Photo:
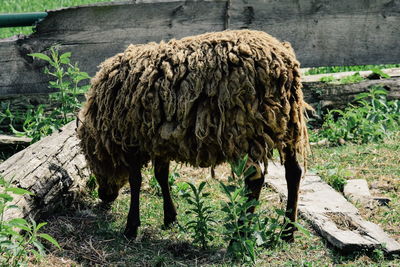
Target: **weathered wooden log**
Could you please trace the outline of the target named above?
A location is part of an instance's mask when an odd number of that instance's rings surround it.
[[[0,151],[2,154],[2,159],[0,162],[5,158],[11,156],[16,153],[28,147],[32,140],[31,138],[23,137],[19,137],[1,134],[0,137]]]
[[[62,52],[72,52],[72,62],[79,62],[81,69],[92,75],[96,72],[97,65],[105,59],[122,51],[130,44],[144,43],[182,37],[212,31],[249,28],[266,31],[282,40],[291,42],[303,67],[397,63],[400,63],[400,51],[398,47],[398,37],[400,33],[400,6],[397,1],[387,0],[364,1],[360,0],[315,1],[303,0],[296,1],[288,0],[275,1],[255,0],[216,0],[212,1],[150,0],[141,0],[62,9],[48,12],[48,17],[38,24],[36,32],[28,37],[0,40],[0,95],[22,93],[47,93],[53,90],[47,87],[49,77],[43,74],[45,62],[32,58],[27,54],[37,52],[46,52],[50,46],[58,44]]]
[[[71,122],[55,133],[43,139],[14,155],[0,164],[0,173],[7,181],[11,180],[13,186],[25,189],[30,191],[35,194],[32,196],[15,196],[12,204],[18,205],[21,209],[7,209],[4,215],[6,219],[31,216],[35,218],[50,214],[59,208],[70,204],[80,193],[85,183],[90,174],[83,156],[78,145],[78,140],[75,135],[75,122]]]
[[[316,109],[320,109],[324,110],[329,109],[343,109],[350,103],[354,102],[355,96],[363,92],[368,92],[373,86],[380,86],[388,91],[388,99],[400,99],[400,77],[395,77],[391,78],[378,80],[365,80],[358,83],[344,84],[340,84],[320,82],[303,82],[303,89],[305,100]]]

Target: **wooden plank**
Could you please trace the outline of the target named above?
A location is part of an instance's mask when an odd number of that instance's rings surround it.
[[[400,34],[400,4],[396,1],[384,0],[364,1],[354,0],[350,1],[342,0],[333,1],[325,0],[318,1],[302,0],[295,1],[289,0],[272,1],[256,0],[232,0],[230,12],[230,28],[249,28],[263,30],[281,39],[291,42],[303,67],[342,65],[355,65],[389,63],[396,63],[400,62],[399,38]]]
[[[389,254],[400,253],[400,243],[393,239],[387,234],[377,225],[363,219],[359,214],[358,209],[346,200],[340,193],[336,191],[327,184],[318,176],[308,172],[303,179],[300,187],[299,214],[312,224],[316,231],[330,243],[335,247],[344,251],[350,251],[371,250],[382,247],[385,252]],[[285,198],[287,198],[286,182],[284,172],[284,167],[277,163],[270,163],[268,167],[268,174],[266,180],[267,184],[271,186],[281,195]]]
[[[82,70],[94,76],[98,65],[105,59],[123,50],[131,43],[144,43],[182,37],[206,32],[223,30],[227,27],[234,29],[246,28],[263,30],[281,39],[292,43],[303,66],[400,63],[399,39],[400,31],[400,6],[397,1],[383,0],[365,1],[361,0],[315,1],[303,0],[295,1],[285,0],[279,1],[247,0],[182,1],[148,0],[131,2],[100,4],[49,11],[49,16],[37,26],[37,32],[28,37],[12,38],[0,41],[0,95],[24,93],[47,93],[53,90],[47,87],[48,77],[43,74],[44,63],[27,55],[34,52],[45,52],[51,45],[59,44],[61,52],[72,51],[72,62],[78,62]]]
[[[152,41],[158,41],[198,34],[210,31],[218,31],[223,30],[223,22],[222,18],[225,11],[225,2],[193,2],[189,1],[183,2],[144,3],[135,4],[129,3],[120,3],[108,5],[85,6],[77,8],[68,8],[49,12],[48,17],[39,24],[35,33],[28,38],[23,38],[9,42],[0,42],[0,95],[28,93],[44,93],[53,91],[47,87],[48,77],[42,74],[45,65],[43,61],[31,58],[27,54],[35,52],[45,52],[51,45],[59,44],[61,52],[72,52],[72,62],[78,62],[81,69],[93,76],[97,70],[97,66],[107,58],[125,50],[130,43],[146,43]]]

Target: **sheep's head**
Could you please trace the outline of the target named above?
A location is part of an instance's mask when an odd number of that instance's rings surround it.
[[[80,145],[84,154],[89,167],[96,178],[98,186],[99,198],[105,202],[112,202],[117,198],[120,189],[128,180],[128,174],[125,167],[116,167],[112,161],[111,157],[105,148],[100,139],[95,137],[97,133],[88,127],[80,113],[77,122],[78,127],[77,130],[77,134],[80,140],[81,140]]]
[[[123,187],[127,180],[128,179],[111,179],[102,175],[97,175],[95,174],[98,185],[99,185],[98,190],[99,198],[104,202],[111,202],[115,200],[118,197],[120,188]]]

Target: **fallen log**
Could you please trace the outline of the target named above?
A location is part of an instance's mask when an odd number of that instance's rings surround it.
[[[400,77],[394,77],[390,78],[377,80],[365,80],[357,83],[345,84],[327,83],[318,81],[308,82],[303,82],[303,87],[304,97],[307,102],[317,110],[338,109],[343,109],[350,103],[354,102],[356,96],[361,93],[368,91],[375,86],[380,86],[388,91],[388,99],[400,99]]]
[[[36,219],[40,217],[48,215],[62,207],[68,206],[81,193],[85,183],[90,174],[85,161],[84,157],[80,152],[79,143],[75,133],[75,122],[71,122],[58,131],[29,146],[0,164],[0,174],[8,181],[12,181],[13,186],[25,189],[31,191],[34,195],[15,196],[11,204],[19,206],[19,209],[7,209],[4,214],[4,219],[30,216]]]

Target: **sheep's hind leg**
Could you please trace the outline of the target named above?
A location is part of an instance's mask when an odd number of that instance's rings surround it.
[[[262,170],[260,165],[252,162],[253,161],[249,160],[246,165],[247,168],[251,167],[255,168],[255,172],[249,176],[245,178],[245,185],[247,192],[247,202],[248,202],[259,199],[260,193],[264,183],[264,173]],[[249,213],[254,213],[255,209],[254,205],[248,208],[246,212]],[[240,219],[239,219],[238,224],[242,226],[244,222]],[[234,240],[231,240],[229,246],[233,246]],[[243,232],[238,233],[243,237],[246,234]]]
[[[264,183],[264,174],[259,164],[248,162],[246,167],[253,167],[256,171],[248,177],[245,178],[245,184],[246,188],[248,191],[247,195],[248,199],[248,201],[257,200],[259,199],[260,194],[262,187]],[[247,211],[249,213],[253,213],[255,209],[255,206],[251,206]]]
[[[285,216],[292,222],[296,222],[297,218],[298,199],[300,182],[302,174],[301,168],[296,157],[296,152],[292,149],[286,147],[285,151],[285,176],[287,183],[288,195],[286,211]],[[289,223],[286,227],[283,233],[283,238],[285,241],[292,242],[294,239],[294,233],[297,229],[293,224]]]
[[[164,227],[167,228],[176,221],[177,214],[170,192],[170,188],[168,179],[169,173],[169,160],[155,159],[154,164],[155,176],[161,188],[163,199],[164,221]]]
[[[135,165],[130,168],[129,175],[129,181],[131,192],[131,199],[129,212],[127,222],[126,228],[124,234],[127,238],[132,239],[136,238],[139,225],[140,227],[140,218],[139,201],[140,191],[142,180],[142,178],[140,170],[140,166],[135,166]]]

